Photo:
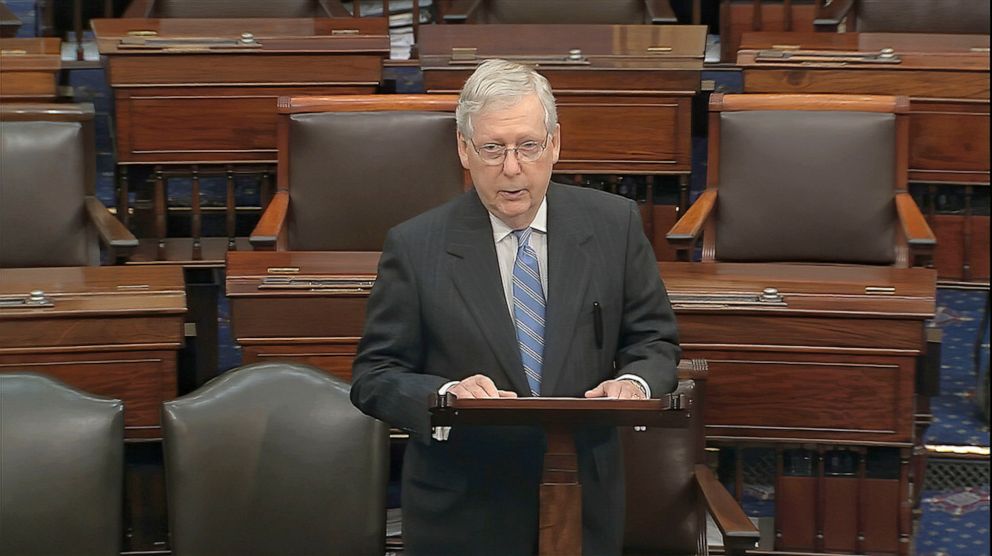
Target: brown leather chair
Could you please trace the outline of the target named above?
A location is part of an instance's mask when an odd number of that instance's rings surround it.
[[[712,95],[710,102],[709,157],[706,189],[666,236],[685,259],[703,234],[702,261],[839,263],[906,266],[927,260],[936,241],[933,234],[907,189],[908,165],[908,98],[902,97],[826,95]]]
[[[348,384],[310,366],[287,363],[251,364],[223,375],[190,394],[164,404],[162,424],[168,509],[173,553],[179,556],[230,556],[341,554],[382,556],[385,549],[385,506],[389,459],[388,426],[364,415],[351,404]]]
[[[650,427],[642,431],[635,431],[630,427],[621,427],[621,437],[624,448],[627,508],[623,552],[625,556],[645,556],[707,554],[706,516],[708,512],[720,530],[724,554],[735,555],[756,547],[760,534],[730,493],[716,478],[712,470],[706,465],[703,414],[707,373],[705,361],[693,361],[691,370],[680,365],[678,392],[683,393],[688,404],[688,426],[675,428]]]
[[[249,239],[256,249],[380,251],[387,232],[392,226],[442,203],[464,191],[465,177],[457,153],[454,111],[457,98],[451,95],[343,95],[339,96],[280,98],[278,105],[278,188]]]
[[[847,31],[872,32],[958,34],[990,34],[990,8],[987,0],[834,0],[828,5],[822,6],[815,22],[819,30],[835,31],[841,22],[848,20]]]
[[[41,375],[30,373],[0,373],[0,555],[25,556],[60,554],[117,556],[120,552],[122,538],[123,440],[123,405],[121,401],[93,396]]]
[[[347,17],[351,15],[341,4],[339,0],[282,0],[278,1],[266,0],[133,0],[124,12],[122,17],[131,18],[284,18]]]
[[[455,0],[445,11],[443,18],[444,23],[477,23],[536,24],[675,24],[677,20],[669,0]]]
[[[0,267],[78,266],[99,265],[100,259],[99,238],[117,258],[125,258],[137,245],[137,240],[95,196],[95,141],[93,131],[93,106],[88,104],[0,104],[0,247]]]

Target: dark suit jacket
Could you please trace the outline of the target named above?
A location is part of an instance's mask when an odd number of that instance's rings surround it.
[[[447,382],[483,372],[502,389],[530,395],[518,350],[513,320],[506,305],[488,213],[473,191],[394,228],[387,236],[375,284],[368,303],[366,327],[353,368],[352,400],[362,411],[412,433],[404,459],[402,502],[405,546],[411,555],[523,555],[535,552],[538,528],[538,494],[545,441],[542,432],[524,427],[454,427],[445,443],[430,440],[428,398]],[[635,203],[613,194],[551,183],[548,193],[548,287],[542,396],[579,396],[604,380],[627,372],[646,379],[654,395],[674,390],[679,351],[674,317]],[[587,555],[620,554],[624,516],[622,462],[615,428],[590,428],[579,432],[576,441],[583,494],[583,544]],[[603,345],[597,347],[593,319],[593,302],[602,305]]]

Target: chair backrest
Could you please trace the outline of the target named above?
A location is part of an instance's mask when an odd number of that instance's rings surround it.
[[[357,96],[280,99],[279,189],[288,188],[291,200],[287,225],[288,248],[292,250],[381,250],[388,230],[397,224],[448,200],[464,191],[464,171],[458,158],[454,114],[456,97],[444,95],[361,95]]]
[[[704,426],[702,416],[706,380],[704,371],[693,380],[680,380],[677,391],[685,394],[690,409],[688,426],[681,428],[651,427],[643,431],[635,431],[630,427],[621,427],[624,456],[627,507],[624,544],[624,555],[703,554],[705,547],[705,504],[698,489],[695,477],[695,464],[704,462]]]
[[[47,377],[30,373],[0,374],[0,527],[0,554],[21,556],[67,554],[117,556],[121,550],[123,497],[123,405],[121,401],[92,396]]]
[[[483,0],[477,10],[476,23],[536,24],[650,24],[644,0]]]
[[[99,246],[94,229],[89,225],[85,208],[85,196],[93,194],[95,186],[95,142],[93,130],[93,107],[89,104],[0,104],[0,235],[0,267],[79,266],[99,264]]]
[[[384,552],[385,526],[385,491],[388,478],[388,428],[381,422],[365,416],[350,403],[349,385],[313,367],[286,363],[252,364],[219,377],[190,394],[164,404],[162,422],[169,521],[173,550],[177,556],[236,554],[243,556],[337,554],[381,556]]]
[[[715,223],[705,230],[703,260],[771,262],[819,262],[887,265],[906,262],[897,257],[899,237],[895,193],[906,190],[908,171],[908,100],[903,97],[875,97],[832,95],[712,95],[710,106],[710,156],[707,188],[718,188]]]
[[[990,34],[990,9],[988,0],[858,0],[857,9],[857,31],[864,32],[936,33],[947,34]]]

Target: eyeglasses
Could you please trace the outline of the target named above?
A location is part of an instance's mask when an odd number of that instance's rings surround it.
[[[526,141],[512,148],[502,144],[494,143],[487,143],[477,147],[471,139],[469,142],[485,164],[495,166],[503,164],[508,152],[514,151],[518,162],[523,163],[531,163],[540,159],[547,146],[547,142],[550,136],[546,136],[545,142],[541,143],[533,140]]]

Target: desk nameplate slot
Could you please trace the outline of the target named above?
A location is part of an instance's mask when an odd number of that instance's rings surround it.
[[[295,278],[275,276],[264,277],[258,287],[259,290],[295,290],[347,294],[361,294],[368,293],[373,287],[375,280],[362,277],[344,277],[311,279],[305,278]]]

